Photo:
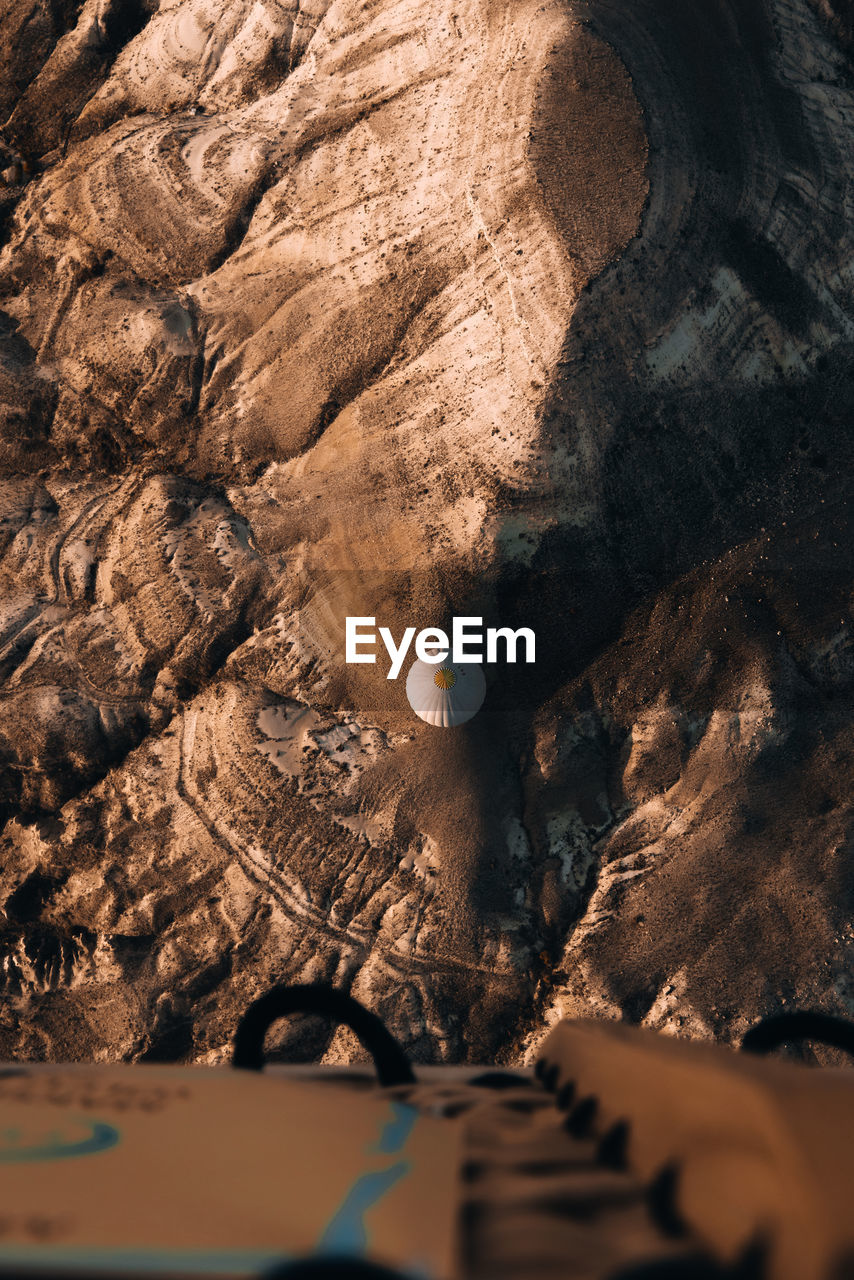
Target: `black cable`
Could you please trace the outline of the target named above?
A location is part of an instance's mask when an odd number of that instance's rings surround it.
[[[718,1262],[706,1253],[699,1251],[657,1259],[648,1260],[639,1264],[631,1264],[611,1275],[610,1280],[763,1280],[767,1273],[765,1258],[766,1252],[762,1244],[758,1242],[747,1247],[740,1258],[729,1264]]]
[[[320,1257],[302,1259],[284,1264],[265,1274],[264,1280],[404,1280],[400,1273],[370,1261],[345,1257]]]
[[[766,1054],[786,1043],[807,1040],[813,1040],[854,1054],[854,1022],[832,1015],[815,1011],[792,1011],[767,1017],[751,1028],[742,1039],[741,1050],[755,1054]]]
[[[467,1085],[498,1091],[520,1088],[532,1088],[532,1082],[528,1077],[508,1071],[494,1070],[490,1069],[466,1080]]]
[[[296,1013],[319,1014],[349,1026],[372,1056],[377,1072],[379,1083],[385,1087],[415,1083],[415,1077],[405,1053],[378,1016],[368,1011],[350,995],[324,984],[276,986],[250,1005],[240,1022],[235,1036],[232,1065],[238,1068],[261,1071],[264,1064],[264,1040],[269,1027],[279,1019]]]
[[[731,1280],[740,1279],[740,1273],[720,1266],[705,1254],[692,1253],[681,1256],[677,1256],[630,1265],[611,1276],[610,1280]]]

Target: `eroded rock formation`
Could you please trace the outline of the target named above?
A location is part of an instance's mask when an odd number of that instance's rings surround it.
[[[272,981],[326,979],[346,986],[380,1012],[418,1059],[524,1058],[556,1016],[585,1010],[728,1039],[785,999],[842,1008],[850,1004],[851,532],[847,506],[852,396],[852,74],[841,7],[791,0],[540,3],[283,0],[86,0],[86,4],[11,4],[0,51],[3,174],[0,327],[3,902],[2,1052],[8,1056],[222,1059],[243,1005]],[[370,607],[398,630],[466,612],[538,630],[537,666],[493,671],[485,708],[468,726],[447,733],[419,723],[382,668],[344,668],[338,652],[343,615]],[[347,1038],[306,1022],[279,1030],[279,1047],[339,1060],[357,1051]]]

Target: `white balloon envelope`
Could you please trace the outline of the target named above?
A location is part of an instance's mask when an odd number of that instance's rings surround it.
[[[466,722],[478,712],[485,698],[486,684],[482,668],[477,663],[456,663],[446,660],[431,664],[416,659],[407,675],[406,690],[410,706],[423,721],[439,727],[452,727]]]

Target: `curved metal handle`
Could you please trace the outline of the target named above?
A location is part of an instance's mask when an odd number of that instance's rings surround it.
[[[295,1013],[321,1014],[349,1026],[372,1056],[380,1085],[389,1086],[415,1083],[415,1075],[403,1050],[378,1016],[365,1009],[358,1001],[346,993],[323,984],[276,986],[250,1005],[240,1022],[235,1036],[232,1063],[233,1067],[261,1071],[264,1064],[264,1039],[269,1027],[279,1019]]]

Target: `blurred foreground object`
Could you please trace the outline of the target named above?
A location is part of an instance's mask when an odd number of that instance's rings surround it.
[[[743,1056],[717,1046],[683,1042],[623,1024],[586,1021],[563,1021],[549,1035],[538,1064],[538,1073],[570,1110],[569,1127],[597,1133],[652,1189],[651,1203],[660,1221],[673,1235],[692,1234],[720,1260],[730,1264],[753,1253],[763,1260],[756,1273],[772,1280],[805,1280],[854,1275],[854,1075],[849,1069],[813,1069],[788,1063],[764,1061],[754,1056],[792,1039],[818,1038],[850,1051],[854,1042],[850,1024],[823,1014],[795,1014],[768,1019],[745,1036]]]
[[[0,1072],[0,1274],[35,1277],[264,1277],[281,1280],[571,1280],[842,1280],[853,1273],[854,1225],[849,1211],[854,1187],[854,1072],[765,1061],[756,1055],[794,1038],[820,1038],[846,1049],[854,1042],[851,1026],[824,1014],[782,1015],[751,1030],[743,1044],[754,1056],[715,1046],[687,1043],[620,1024],[587,1020],[561,1023],[548,1035],[536,1071],[424,1066],[416,1078],[403,1052],[381,1021],[346,993],[319,984],[274,988],[250,1005],[235,1035],[234,1069],[163,1066],[10,1066]],[[349,1026],[374,1060],[377,1075],[359,1068],[273,1066],[263,1073],[265,1034],[277,1019],[295,1014],[321,1015]]]

